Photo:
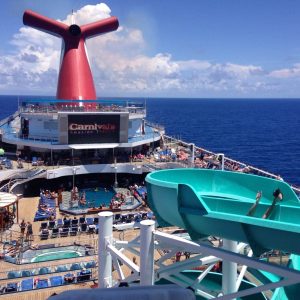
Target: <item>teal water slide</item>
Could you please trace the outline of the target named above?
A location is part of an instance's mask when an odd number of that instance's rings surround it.
[[[249,244],[256,256],[271,249],[276,249],[300,255],[300,202],[298,197],[287,183],[269,178],[254,175],[235,172],[201,169],[174,169],[152,172],[146,176],[149,205],[155,214],[159,225],[164,226],[178,226],[187,230],[191,238],[195,240],[212,235]],[[273,192],[279,188],[283,196],[282,201],[277,202],[272,212],[267,219],[262,219],[263,215],[270,206],[274,198]],[[254,203],[258,191],[262,191],[262,196],[254,214],[250,216],[246,215]]]

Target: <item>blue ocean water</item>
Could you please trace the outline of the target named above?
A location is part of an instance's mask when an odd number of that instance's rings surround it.
[[[300,142],[299,138],[300,126],[300,99],[162,99],[147,99],[147,120],[165,126],[167,135],[173,136],[215,152],[220,152],[231,158],[279,175],[285,180],[296,185],[300,186]],[[14,112],[17,108],[18,100],[16,96],[0,96],[0,119]]]

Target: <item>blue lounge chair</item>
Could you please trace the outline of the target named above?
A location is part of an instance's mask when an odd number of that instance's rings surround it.
[[[51,238],[54,238],[58,236],[59,232],[59,228],[54,228],[52,229]]]
[[[37,289],[46,288],[49,286],[48,283],[48,279],[39,279],[37,283],[36,289],[37,287]]]
[[[18,285],[15,281],[15,283],[8,283],[6,289],[6,293],[8,293],[17,292],[18,290]]]
[[[42,275],[51,273],[51,269],[48,267],[41,267],[38,272],[39,275]]]
[[[62,227],[63,225],[63,220],[61,219],[57,219],[57,227]]]
[[[54,277],[50,277],[50,283],[52,287],[55,286],[59,286],[63,284],[63,280],[62,276],[52,276]]]
[[[95,268],[96,266],[96,262],[94,261],[90,261],[86,263],[85,262],[85,267],[86,269]]]
[[[31,271],[27,270],[23,270],[22,272],[21,270],[21,276],[24,277],[29,277],[33,275]]]
[[[48,227],[49,229],[53,229],[55,227],[56,223],[55,221],[49,221]]]
[[[81,232],[86,232],[87,228],[87,224],[86,223],[82,223],[84,224],[81,224]]]
[[[69,268],[65,265],[61,265],[56,267],[56,272],[64,272],[69,270]]]
[[[27,278],[29,279],[25,279],[21,281],[21,291],[28,291],[33,289],[33,278]]]
[[[62,231],[60,233],[60,237],[67,237],[69,233],[69,228],[62,228]]]
[[[85,217],[80,217],[79,219],[79,223],[82,224],[86,222]]]
[[[82,269],[82,267],[80,263],[73,263],[70,268],[71,271],[80,270]]]
[[[13,279],[18,278],[22,276],[21,272],[17,271],[9,271],[7,275],[8,280],[9,279]]]
[[[76,236],[78,232],[78,227],[76,226],[77,227],[72,227],[70,231],[70,236]]]
[[[77,272],[77,282],[81,282],[86,281],[91,279],[91,271],[89,270],[82,270],[79,272]]]
[[[48,227],[48,223],[46,222],[42,222],[41,225],[41,230],[44,229],[46,229]]]
[[[94,219],[89,217],[90,218],[86,218],[86,221],[87,225],[94,225]]]
[[[96,217],[94,219],[94,224],[97,225],[98,225],[99,219],[100,218]]]

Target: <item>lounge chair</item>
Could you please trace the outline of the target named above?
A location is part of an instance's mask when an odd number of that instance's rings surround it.
[[[48,225],[48,223],[46,222],[42,222],[41,225],[41,229],[40,227],[41,230],[46,229],[47,229]]]
[[[61,266],[57,266],[55,270],[57,272],[64,272],[69,270],[69,268],[65,265],[59,265]]]
[[[54,277],[50,277],[50,283],[52,287],[55,286],[59,286],[63,284],[63,280],[62,276],[52,276]]]
[[[56,223],[55,221],[49,221],[48,229],[49,227],[49,229],[53,229],[55,227]]]
[[[63,227],[65,228],[69,228],[71,224],[71,220],[69,219],[67,219],[63,221]]]
[[[89,217],[90,218],[86,218],[86,221],[87,225],[94,225],[94,219]]]
[[[119,222],[120,220],[121,215],[120,214],[116,214],[114,215],[114,219],[113,223],[115,224]]]
[[[91,271],[89,270],[82,270],[79,272],[77,272],[77,282],[81,282],[86,281],[91,279]]]
[[[49,235],[49,230],[47,229],[42,229],[41,233],[40,234],[40,238],[41,240],[45,240],[48,239]]]
[[[70,236],[76,236],[78,232],[78,227],[72,227],[70,231]]]
[[[39,275],[43,275],[51,273],[51,269],[48,267],[41,267],[38,272]]]
[[[62,231],[60,233],[60,237],[67,237],[69,233],[69,228],[62,228]]]
[[[36,287],[37,289],[46,288],[49,286],[48,281],[48,279],[38,279]]]
[[[17,278],[22,277],[22,276],[21,272],[17,271],[9,271],[7,275],[8,280],[9,279],[13,279]]]
[[[69,284],[74,282],[75,281],[75,277],[73,273],[68,273],[64,275],[64,284]]]
[[[96,217],[94,219],[94,224],[97,225],[98,225],[99,219],[100,218]]]
[[[21,270],[21,276],[24,277],[29,277],[33,275],[31,271],[27,270],[23,270],[22,272]]]
[[[8,283],[6,287],[6,293],[8,293],[17,292],[18,290],[18,283],[14,282],[15,283]]]
[[[85,263],[84,267],[87,269],[95,268],[96,266],[96,262],[94,261],[90,261],[86,263]]]
[[[81,224],[81,232],[86,232],[87,228],[87,224],[86,223],[82,223],[84,224]]]
[[[71,226],[74,227],[78,225],[79,221],[78,219],[72,219],[71,222]]]
[[[28,291],[33,289],[33,278],[27,278],[29,279],[25,279],[21,281],[21,291]]]
[[[80,270],[82,269],[82,267],[80,263],[73,263],[70,268],[71,271]]]
[[[59,228],[54,228],[52,229],[51,238],[56,238],[58,236],[59,232]]]
[[[84,224],[86,221],[85,217],[80,217],[79,220],[79,224]]]
[[[63,220],[61,219],[57,219],[57,226],[58,228],[63,226]]]

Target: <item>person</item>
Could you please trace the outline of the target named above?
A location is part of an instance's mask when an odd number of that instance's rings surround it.
[[[182,254],[179,250],[176,254],[176,262],[179,262],[181,260],[181,256]]]
[[[20,225],[19,224],[21,231],[21,235],[23,236],[25,232],[26,226],[25,220],[23,219]]]
[[[253,215],[255,212],[260,200],[261,200],[262,195],[262,191],[258,191],[256,195],[256,200],[255,202],[250,209],[247,214],[247,216],[253,216]]]
[[[29,238],[33,236],[33,232],[32,225],[28,220],[27,225],[26,239],[29,240]]]
[[[283,195],[280,189],[278,187],[273,193],[274,198],[272,203],[271,205],[266,211],[262,217],[263,219],[267,219],[273,211],[275,207],[276,203],[283,200]]]

